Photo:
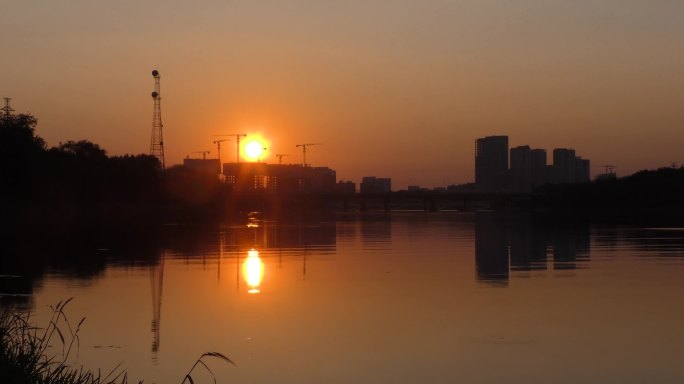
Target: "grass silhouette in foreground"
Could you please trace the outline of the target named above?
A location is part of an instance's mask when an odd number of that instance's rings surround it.
[[[126,371],[120,369],[121,362],[104,375],[98,369],[97,373],[73,365],[68,361],[73,354],[78,354],[80,340],[78,333],[85,319],[83,317],[74,328],[63,311],[72,298],[51,306],[53,313],[47,326],[43,328],[33,326],[30,322],[30,313],[5,310],[0,314],[0,382],[18,384],[124,384],[128,383]],[[198,366],[202,366],[209,372],[215,384],[216,379],[212,371],[204,360],[206,358],[217,358],[233,365],[236,364],[223,354],[216,352],[208,352],[201,355],[184,377],[181,383],[195,384],[192,374]],[[61,352],[54,355],[48,355],[48,348],[54,346],[50,343],[61,346]]]

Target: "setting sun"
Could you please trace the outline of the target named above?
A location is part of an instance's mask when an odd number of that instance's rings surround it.
[[[253,160],[258,160],[262,155],[265,149],[264,144],[259,141],[254,140],[246,143],[244,148],[244,152],[247,158]]]

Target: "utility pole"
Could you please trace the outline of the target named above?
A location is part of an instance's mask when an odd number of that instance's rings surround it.
[[[290,156],[287,154],[276,154],[275,156],[277,157],[279,161],[279,165],[282,165],[282,158],[285,156]]]
[[[303,166],[305,167],[307,166],[306,157],[307,147],[317,145],[322,145],[319,143],[308,143],[304,144],[297,144],[296,147],[300,147],[302,148],[303,158]]]
[[[160,77],[159,73],[155,68],[152,72],[155,82],[155,88],[151,95],[154,101],[152,134],[150,148],[150,154],[158,159],[163,169],[165,169],[164,148],[162,129],[163,128],[161,116],[160,102],[161,98],[160,91]]]

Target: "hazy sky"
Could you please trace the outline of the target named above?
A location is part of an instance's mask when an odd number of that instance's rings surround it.
[[[111,154],[148,153],[152,120],[153,68],[162,74],[162,108],[167,164],[179,163],[194,151],[211,150],[215,158],[214,135],[241,132],[262,134],[268,141],[267,162],[277,162],[274,153],[290,154],[284,162],[302,162],[296,143],[321,142],[306,154],[310,163],[335,168],[340,179],[359,181],[363,175],[392,176],[395,188],[413,184],[433,186],[474,180],[474,139],[487,135],[508,134],[511,146],[529,144],[550,151],[555,147],[571,147],[595,165],[613,164],[620,175],[684,160],[684,0],[597,0],[331,1],[224,1],[93,1],[3,0],[0,10],[0,96],[11,97],[16,112],[30,112],[39,119],[38,133],[54,146],[61,141],[87,139],[102,145]],[[235,158],[234,145],[224,146],[223,159]]]

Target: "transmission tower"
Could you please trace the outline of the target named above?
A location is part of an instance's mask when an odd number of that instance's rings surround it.
[[[160,342],[160,328],[162,296],[163,280],[164,268],[165,252],[162,251],[159,262],[156,266],[152,266],[150,270],[151,289],[152,295],[153,313],[151,325],[151,330],[153,337],[152,345],[153,359],[156,359],[156,354],[159,350]]]
[[[154,101],[153,119],[153,123],[150,148],[150,154],[158,159],[163,169],[165,169],[164,148],[163,141],[161,112],[160,103],[161,99],[160,90],[160,77],[159,73],[155,68],[152,72],[155,82],[155,89],[151,94]]]
[[[5,106],[2,109],[4,118],[9,118],[14,110],[11,108],[10,104],[11,98],[4,97]]]

